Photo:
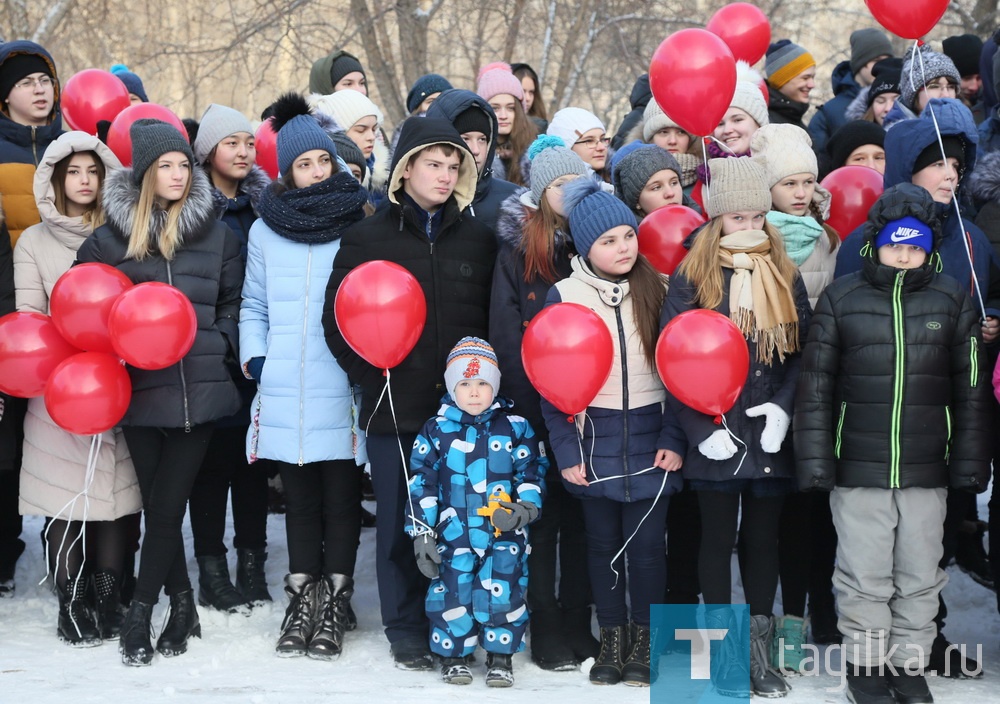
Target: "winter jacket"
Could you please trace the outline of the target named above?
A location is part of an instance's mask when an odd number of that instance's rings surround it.
[[[197,332],[193,346],[181,361],[164,369],[151,371],[128,367],[132,385],[132,400],[121,425],[185,428],[209,422],[234,413],[239,407],[239,395],[225,364],[226,357],[238,359],[238,319],[244,268],[237,238],[226,225],[215,218],[210,184],[203,170],[195,168],[192,172],[192,186],[182,209],[179,226],[182,243],[170,262],[154,251],[141,261],[127,257],[128,239],[140,189],[132,180],[131,168],[118,170],[108,177],[104,186],[103,199],[107,221],[79,249],[77,262],[101,262],[119,269],[135,284],[154,281],[174,285],[190,299],[197,317]],[[166,211],[155,211],[151,228],[158,231],[166,220]]]
[[[930,110],[925,110],[920,117],[900,122],[887,131],[885,140],[886,166],[884,184],[885,190],[901,183],[911,183],[915,160],[925,148],[937,141],[934,123]],[[943,220],[941,238],[934,243],[944,272],[956,279],[965,291],[969,292],[978,308],[962,227],[952,204],[936,204],[937,215]],[[1000,316],[1000,263],[985,235],[964,213],[962,221],[970,239],[975,276],[988,314]],[[965,165],[958,187],[958,194],[961,201],[966,174],[975,171],[977,135],[968,110],[960,101],[952,99],[932,99],[931,104],[942,135],[958,135],[965,143]],[[863,269],[864,225],[860,225],[844,240],[837,258],[835,279]]]
[[[590,485],[586,487],[563,482],[568,491],[578,496],[628,502],[653,498],[662,493],[669,495],[680,489],[683,480],[678,472],[665,472],[652,466],[658,449],[669,449],[683,456],[686,449],[684,439],[671,411],[664,402],[666,393],[656,370],[647,362],[635,322],[628,280],[614,282],[598,277],[579,255],[571,260],[572,274],[550,288],[545,307],[563,302],[580,304],[595,312],[608,327],[613,343],[613,362],[610,376],[583,415],[578,416],[575,423],[569,423],[565,414],[543,398],[541,404],[558,470],[586,463]],[[623,477],[595,483],[594,478]]]
[[[983,120],[978,126],[979,144],[979,150],[982,155],[1000,151],[1000,106],[996,106],[988,117]]]
[[[48,124],[37,127],[22,125],[13,121],[4,111],[0,111],[0,191],[2,195],[7,227],[13,247],[24,229],[39,222],[33,187],[34,171],[50,143],[62,133],[61,115],[59,111],[59,83],[55,82],[55,106]],[[41,46],[29,41],[12,41],[0,44],[0,68],[10,57],[27,54],[39,57],[47,63],[53,77],[57,75],[53,59]]]
[[[989,482],[992,437],[989,389],[980,348],[979,316],[970,298],[950,276],[935,274],[933,260],[916,269],[902,270],[880,264],[872,240],[887,222],[909,214],[925,222],[936,221],[932,200],[922,188],[906,185],[897,193],[876,203],[865,227],[866,254],[862,270],[834,281],[820,297],[802,364],[797,391],[794,440],[800,488],[829,490],[836,486],[892,489],[950,487],[983,491]]]
[[[79,248],[93,231],[79,218],[65,216],[56,209],[52,178],[54,165],[75,152],[92,151],[101,159],[108,174],[122,166],[116,156],[97,138],[82,132],[66,132],[50,145],[35,171],[34,185],[41,222],[26,229],[19,240],[13,257],[18,310],[48,314],[51,292],[57,280],[73,265]],[[28,399],[20,480],[19,512],[24,515],[37,515],[83,521],[85,501],[81,500],[70,508],[70,501],[85,488],[91,437],[71,434],[57,426],[46,411],[43,397]],[[141,510],[141,495],[128,449],[120,428],[102,433],[93,481],[88,488],[88,520],[110,521]]]
[[[503,394],[514,402],[514,411],[528,420],[540,441],[548,441],[548,434],[541,411],[540,395],[527,377],[521,355],[521,346],[524,332],[532,319],[543,309],[551,284],[538,275],[531,283],[525,281],[525,266],[524,255],[520,247],[529,210],[519,197],[529,190],[521,187],[517,193],[502,203],[497,225],[497,234],[500,246],[493,278],[489,318],[489,339],[496,353],[503,376]],[[571,274],[570,260],[575,253],[572,242],[567,233],[558,230],[555,234],[554,272],[557,280],[564,279]]]
[[[494,160],[498,126],[495,114],[486,101],[471,91],[451,90],[440,94],[426,113],[428,117],[444,118],[453,123],[458,115],[468,109],[475,107],[480,109],[489,120],[491,132],[487,135],[488,143],[483,173],[479,174],[474,198],[471,207],[471,214],[496,233],[501,204],[518,189],[516,185],[496,177],[491,173]]]
[[[846,114],[847,109],[855,97],[859,94],[861,87],[856,81],[851,70],[850,61],[844,60],[835,67],[831,77],[832,88],[835,97],[818,108],[816,114],[812,117],[808,126],[808,131],[812,139],[814,150],[818,152],[825,150],[826,142],[836,130],[848,121]]]
[[[768,115],[770,124],[793,124],[806,131],[806,127],[802,119],[811,106],[810,104],[792,100],[783,95],[780,91],[768,85]]]
[[[794,478],[794,462],[790,430],[778,453],[765,453],[761,447],[760,440],[765,424],[764,416],[750,418],[745,414],[748,409],[768,402],[776,404],[791,417],[794,405],[795,388],[802,353],[793,353],[780,362],[776,357],[771,365],[764,364],[755,357],[756,342],[747,341],[750,361],[746,382],[732,409],[724,414],[729,430],[747,446],[741,446],[733,457],[724,461],[709,460],[698,449],[698,445],[720,428],[712,417],[686,406],[668,391],[667,399],[684,431],[689,446],[684,465],[685,479],[718,482],[736,479]],[[695,287],[684,275],[674,272],[661,317],[661,328],[683,312],[695,309]],[[800,349],[805,343],[811,314],[806,288],[801,278],[796,277],[793,287],[798,318]],[[723,268],[723,301],[715,311],[729,318],[729,293],[733,269]]]
[[[626,137],[636,124],[641,124],[645,108],[653,98],[650,86],[648,74],[643,74],[636,79],[630,94],[630,100],[631,110],[624,118],[621,125],[611,141],[611,149],[615,151],[628,142]]]
[[[975,221],[976,225],[981,228],[993,247],[994,251],[1000,253],[1000,150],[981,156],[975,169],[968,179],[969,190],[978,207],[978,211]]]
[[[444,392],[443,379],[446,359],[453,345],[466,335],[486,337],[489,296],[497,245],[493,233],[481,222],[462,213],[473,200],[476,182],[475,163],[458,134],[442,120],[426,118],[414,122],[418,127],[403,134],[394,157],[388,205],[344,232],[327,288],[322,320],[328,346],[352,382],[362,386],[362,427],[372,433],[396,434],[397,430],[387,402],[377,403],[387,380],[382,371],[368,363],[349,346],[337,327],[334,305],[339,285],[351,270],[370,260],[387,260],[403,266],[416,278],[426,298],[427,319],[414,349],[390,372],[396,421],[400,433],[417,433],[427,418],[433,415]],[[456,191],[442,207],[440,228],[431,242],[421,225],[421,216],[403,196],[402,174],[410,157],[429,145],[444,143],[459,146],[462,160]]]
[[[250,228],[257,221],[256,205],[265,188],[270,184],[271,179],[259,166],[255,165],[237,187],[237,194],[235,198],[230,199],[217,188],[212,188],[213,205],[217,218],[224,222],[237,237],[241,245],[241,255],[246,259]]]

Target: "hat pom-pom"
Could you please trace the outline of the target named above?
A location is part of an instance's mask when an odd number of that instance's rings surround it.
[[[284,125],[294,118],[303,115],[312,115],[311,110],[306,99],[297,93],[290,92],[282,95],[276,100],[273,106],[273,114],[272,127],[275,132],[279,132]]]
[[[477,82],[482,79],[483,75],[492,70],[502,70],[512,74],[511,66],[505,62],[493,62],[482,67],[478,73],[477,78]]]
[[[595,177],[582,177],[573,180],[565,184],[562,189],[563,197],[563,207],[568,216],[573,210],[578,205],[588,197],[602,191],[601,183]]]
[[[115,74],[126,72],[129,72],[127,65],[120,63],[116,63],[111,66],[109,70],[110,73]]]
[[[566,147],[565,141],[561,138],[553,135],[542,134],[535,139],[529,146],[527,153],[529,160],[534,160],[536,156],[546,149],[554,147]]]
[[[743,60],[738,60],[736,63],[736,69],[737,83],[744,81],[750,82],[756,85],[760,84],[764,79],[760,73],[751,67],[749,63]]]

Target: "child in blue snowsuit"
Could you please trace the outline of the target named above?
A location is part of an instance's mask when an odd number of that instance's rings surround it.
[[[544,490],[543,476],[549,465],[529,423],[524,418],[508,413],[510,402],[498,396],[500,373],[493,348],[481,338],[465,337],[449,354],[445,376],[447,393],[436,416],[425,423],[414,444],[410,462],[409,503],[406,530],[413,538],[418,567],[431,581],[425,604],[430,624],[430,650],[442,658],[442,679],[451,684],[469,684],[473,678],[466,660],[480,643],[487,652],[487,686],[504,687],[513,685],[511,654],[524,649],[523,639],[528,620],[526,604],[528,540],[526,526],[539,516]]]

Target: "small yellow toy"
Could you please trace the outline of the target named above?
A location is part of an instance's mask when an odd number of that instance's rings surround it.
[[[489,495],[486,506],[477,509],[477,515],[488,517],[492,523],[492,517],[495,511],[500,510],[509,512],[509,510],[500,505],[500,502],[511,502],[510,496],[503,490],[502,486],[498,485],[493,488]],[[499,537],[501,533],[500,529],[494,526],[494,537]]]

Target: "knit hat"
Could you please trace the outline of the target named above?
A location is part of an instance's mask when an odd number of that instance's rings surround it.
[[[194,141],[193,148],[198,163],[205,164],[212,150],[225,138],[236,133],[248,133],[253,135],[254,131],[248,119],[240,112],[232,108],[212,103],[208,106],[202,116],[199,124],[197,136]]]
[[[708,162],[710,172],[709,195],[706,205],[707,216],[712,219],[731,212],[765,212],[771,209],[772,201],[764,169],[751,158],[747,157],[712,158]]]
[[[965,162],[965,147],[962,139],[956,135],[945,135],[941,137],[943,146],[945,157],[954,158],[958,161],[958,170],[961,171]],[[940,145],[935,141],[923,149],[914,161],[913,174],[943,159]]]
[[[137,186],[141,184],[147,170],[163,155],[170,152],[180,152],[186,155],[193,165],[195,160],[190,146],[182,134],[172,125],[158,120],[146,118],[135,121],[130,128],[130,136],[132,147],[132,180]]]
[[[636,148],[619,161],[613,169],[613,182],[617,193],[622,200],[629,208],[634,209],[638,206],[639,197],[646,184],[653,175],[662,170],[670,170],[675,172],[680,180],[681,169],[676,160],[669,152],[652,144]]]
[[[337,155],[335,146],[328,135],[319,125],[311,113],[309,106],[305,99],[296,93],[286,93],[278,98],[273,105],[274,109],[272,127],[277,134],[276,140],[279,172],[284,174],[290,171],[296,158],[307,151],[316,150],[326,150],[335,160]],[[356,93],[356,91],[340,91],[337,93]]]
[[[381,124],[384,118],[382,113],[372,100],[358,91],[352,90],[341,90],[327,95],[311,94],[308,98],[308,103],[311,109],[333,117],[342,129],[348,130],[361,119],[370,116],[375,116],[377,124]]]
[[[577,252],[586,258],[594,243],[608,231],[620,226],[627,226],[637,230],[638,225],[634,214],[620,199],[602,189],[596,178],[584,177],[568,183],[563,189],[563,205],[568,214],[570,234]]]
[[[816,65],[815,59],[805,48],[792,42],[788,39],[783,39],[770,45],[766,51],[765,66],[765,73],[768,83],[775,88],[779,89],[808,68]]]
[[[23,54],[19,53],[8,57],[0,66],[0,99],[6,100],[15,84],[31,74],[42,73],[55,80],[50,66],[41,55],[33,54]]]
[[[865,28],[854,31],[850,36],[851,55],[850,64],[852,75],[857,73],[869,62],[881,56],[890,57],[894,56],[894,50],[888,38],[881,30],[874,28]]]
[[[651,143],[654,135],[663,129],[671,127],[683,129],[669,117],[656,102],[655,99],[651,99],[647,104],[644,110],[642,118],[643,141],[647,143]]]
[[[856,120],[845,123],[833,133],[827,143],[826,148],[831,160],[831,169],[836,169],[844,166],[847,159],[855,149],[865,145],[872,144],[884,148],[885,130],[877,124],[866,120]]]
[[[360,167],[363,182],[367,172],[368,166],[365,158],[360,148],[348,137],[346,133],[341,131],[329,135],[335,146],[337,155],[348,165],[354,164]]]
[[[951,78],[958,85],[961,81],[961,76],[951,59],[946,55],[933,51],[925,44],[918,48],[922,54],[923,74],[921,70],[921,59],[914,56],[912,51],[905,57],[902,69],[900,83],[900,100],[906,108],[913,110],[916,102],[916,97],[920,90],[929,82],[941,77]]]
[[[548,135],[562,139],[566,146],[570,147],[581,138],[583,134],[594,129],[605,131],[605,126],[594,114],[584,109],[576,107],[568,107],[560,110],[552,117],[546,131]]]
[[[454,88],[447,79],[438,74],[431,73],[420,77],[414,83],[406,98],[407,111],[412,114],[428,96]]]
[[[573,174],[584,176],[592,174],[590,167],[559,138],[548,135],[540,135],[529,147],[527,153],[531,162],[530,177],[530,192],[531,204],[535,207],[539,206],[544,190],[554,181],[563,176]]]
[[[487,102],[497,95],[508,94],[513,96],[522,102],[523,107],[524,94],[520,80],[513,74],[509,65],[503,62],[495,62],[482,67],[478,75],[476,92]]]
[[[889,244],[903,244],[921,247],[925,252],[930,253],[933,246],[933,229],[925,223],[912,216],[905,216],[899,219],[888,222],[879,232],[875,238],[874,243],[876,249]]]
[[[342,52],[340,56],[332,62],[330,73],[331,83],[334,87],[345,76],[350,73],[359,72],[365,75],[363,67],[359,60],[354,56],[346,52]]]
[[[115,64],[110,67],[110,72],[120,79],[127,89],[130,94],[133,94],[140,98],[142,102],[149,102],[142,80],[138,75],[130,71],[125,64]]]
[[[764,99],[760,86],[762,79],[759,73],[751,68],[746,62],[741,60],[736,62],[737,70],[737,80],[733,98],[730,102],[730,107],[738,108],[746,112],[760,127],[769,124],[768,106]]]
[[[495,397],[499,392],[501,375],[496,354],[492,346],[486,341],[478,337],[466,336],[461,339],[450,352],[447,358],[445,376],[445,385],[449,394],[454,398],[457,385],[463,380],[482,379],[491,385]]]
[[[490,138],[492,131],[492,122],[490,118],[478,104],[474,104],[456,115],[452,122],[456,131],[461,135],[470,132],[479,132]]]
[[[867,95],[867,107],[871,107],[878,96],[888,93],[900,94],[900,80],[903,62],[901,58],[892,57],[876,62],[872,69],[873,81]]]
[[[754,159],[765,170],[767,186],[772,187],[783,179],[794,174],[809,173],[818,177],[818,164],[815,152],[811,149],[812,141],[808,132],[793,124],[769,124],[757,130],[751,138],[750,149]]]
[[[970,33],[946,38],[942,43],[943,53],[950,58],[961,76],[968,76],[980,73],[980,58],[983,48],[983,41],[976,35]]]

